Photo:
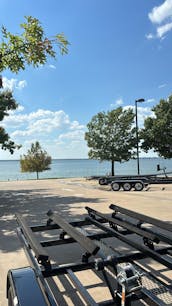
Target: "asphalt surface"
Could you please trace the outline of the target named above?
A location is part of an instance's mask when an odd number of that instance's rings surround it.
[[[109,205],[112,203],[161,220],[172,222],[172,185],[152,185],[146,190],[139,192],[132,191],[128,192],[121,191],[117,192],[112,192],[109,186],[99,186],[97,181],[91,181],[84,179],[52,179],[54,180],[24,181],[18,181],[0,182],[0,306],[7,306],[6,293],[6,277],[9,269],[28,266],[28,262],[16,233],[16,229],[18,225],[16,221],[16,213],[22,214],[26,219],[28,223],[33,225],[42,223],[47,219],[46,214],[50,208],[55,212],[59,212],[66,220],[77,220],[83,218],[87,213],[84,206],[91,207],[103,213],[110,213]],[[103,301],[106,291],[102,291],[102,283],[96,291],[92,285],[97,282],[99,284],[99,279],[90,271],[84,274],[81,272],[81,278],[86,286],[89,282],[90,292],[95,294],[98,301]],[[59,257],[68,260],[72,255],[75,259],[78,256],[76,247],[72,245],[72,248],[61,248]],[[70,300],[67,293],[63,288],[64,285],[61,279],[60,287],[64,294],[66,305],[83,305],[81,300]],[[171,277],[168,270],[165,277]],[[123,245],[118,245],[119,249],[123,249]],[[47,238],[49,234],[45,234],[43,238]],[[68,287],[68,291],[73,289]]]

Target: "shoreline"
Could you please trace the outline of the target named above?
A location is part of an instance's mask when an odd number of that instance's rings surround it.
[[[35,179],[37,178],[22,179],[18,179],[14,180],[16,179],[12,180],[14,179],[4,180],[0,180],[0,183],[3,182],[1,183],[6,182],[14,182],[19,181],[17,182],[28,181],[38,181],[47,180],[51,180],[66,179],[76,179],[74,178],[78,179],[76,178],[81,179],[85,179],[83,178],[88,179],[85,177],[51,177],[49,178],[48,176],[47,178],[43,178]]]
[[[111,177],[111,175],[92,175],[88,176],[74,176],[68,177],[70,176],[60,177],[45,177],[37,179],[35,178],[30,178],[24,179],[26,178],[20,179],[16,179],[0,180],[0,183],[7,182],[14,182],[31,181],[38,181],[53,180],[57,180],[64,179],[68,180],[79,179],[83,179],[91,181],[92,180],[97,180],[97,183],[100,177]],[[138,179],[139,177],[148,176],[154,176],[162,178],[166,178],[165,174],[163,173],[158,173],[153,174],[142,174],[138,175],[138,176]],[[134,174],[121,175],[123,174],[119,175],[114,175],[114,177],[119,177],[124,176],[122,177],[133,176],[137,176]],[[167,180],[169,178],[172,178],[172,171],[168,172],[166,172],[167,176]],[[169,184],[167,183],[163,183],[162,181],[162,184]]]
[[[89,159],[53,159],[50,170],[40,172],[39,175],[40,179],[53,179],[76,178],[83,177],[81,178],[90,177],[95,177],[107,175],[111,172],[111,165],[110,161],[101,162],[97,160]],[[20,166],[20,162],[15,160],[5,161],[1,161],[0,166],[0,181],[32,180],[36,180],[36,173],[28,172],[21,172]],[[151,157],[151,158],[145,157],[147,158],[140,158],[140,169],[141,175],[148,175],[152,174],[155,175],[159,175],[159,172],[163,173],[164,166],[166,168],[166,172],[172,172],[172,160],[165,160],[157,157],[155,158]],[[137,160],[132,159],[129,161],[120,163],[115,161],[115,175],[137,175]],[[157,171],[157,164],[160,164],[161,171]]]

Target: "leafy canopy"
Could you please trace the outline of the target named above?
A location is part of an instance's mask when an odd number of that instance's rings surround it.
[[[32,149],[28,150],[27,154],[20,157],[20,161],[21,171],[24,172],[36,172],[37,174],[37,180],[38,178],[38,173],[46,170],[50,170],[51,169],[49,166],[51,163],[51,158],[44,149],[43,151],[38,141],[36,142],[31,144],[31,148]]]
[[[149,149],[153,149],[155,153],[156,151],[160,157],[168,158],[172,158],[172,96],[171,96],[166,100],[162,99],[156,106],[151,109],[154,113],[154,117],[149,117],[145,119],[144,123],[144,127],[141,131],[140,134],[140,138],[143,139],[142,148],[147,153]]]
[[[0,92],[0,121],[2,121],[3,120],[5,116],[9,116],[9,112],[10,110],[14,110],[16,109],[18,105],[15,99],[14,99],[11,91],[2,91],[4,92]],[[8,134],[3,127],[0,127],[0,144],[3,150],[9,150],[11,154],[13,153],[15,149],[19,149],[20,147],[20,146],[15,144],[14,142],[10,140],[10,138]]]
[[[41,25],[38,19],[31,16],[26,16],[25,18],[26,22],[22,23],[20,26],[23,31],[20,35],[16,35],[11,33],[3,26],[1,31],[2,35],[2,41],[0,44],[0,72],[6,69],[10,69],[11,71],[16,73],[20,71],[25,69],[25,65],[33,65],[31,66],[36,67],[42,64],[46,64],[48,56],[55,58],[56,52],[52,45],[57,45],[62,55],[68,53],[68,47],[69,43],[65,37],[63,33],[57,34],[51,38],[47,38]]]
[[[124,110],[120,107],[109,112],[100,112],[92,118],[90,122],[87,124],[88,132],[85,133],[85,139],[90,149],[88,154],[90,159],[98,159],[102,161],[104,160],[112,162],[112,176],[115,169],[113,169],[115,161],[121,162],[126,161],[133,157],[134,155],[132,150],[136,143],[135,130],[132,126],[134,119],[134,114],[132,109]]]
[[[22,32],[19,36],[11,33],[3,26],[1,32],[2,38],[0,44],[0,71],[7,69],[15,73],[25,69],[27,65],[32,65],[30,66],[36,67],[47,62],[48,57],[56,58],[56,51],[54,48],[55,44],[60,51],[62,55],[68,53],[68,47],[69,43],[66,39],[63,33],[57,34],[51,38],[47,38],[41,25],[38,19],[31,16],[25,16],[25,22],[20,25]],[[7,111],[11,110],[15,110],[18,106],[12,95],[9,91],[0,92],[0,120],[1,122],[5,116],[9,116]],[[0,130],[0,144],[2,149],[9,150],[11,154],[16,149],[21,147],[17,145],[12,141],[11,142],[9,135],[1,125]],[[0,76],[0,88],[3,88],[2,76]]]

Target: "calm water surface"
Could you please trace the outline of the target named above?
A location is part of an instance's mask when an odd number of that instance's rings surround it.
[[[96,160],[82,159],[67,159],[63,160],[59,159],[57,160],[52,160],[51,169],[43,172],[39,174],[40,179],[43,178],[56,178],[79,177],[86,177],[94,175],[104,175],[110,173],[111,169],[111,162],[100,162]],[[0,161],[0,181],[15,180],[36,179],[36,173],[20,173],[20,163],[18,160],[6,161],[2,160],[4,161]],[[141,174],[146,174],[157,173],[157,164],[160,164],[161,168],[166,167],[166,171],[172,172],[172,159],[168,160],[163,159],[159,158],[140,158],[140,170]],[[137,174],[137,160],[131,160],[124,163],[115,163],[115,172],[117,175],[126,174]]]

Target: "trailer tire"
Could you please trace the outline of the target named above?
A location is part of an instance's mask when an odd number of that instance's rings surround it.
[[[130,191],[132,187],[131,183],[127,182],[126,182],[122,184],[122,187],[124,191]]]
[[[120,185],[118,182],[112,182],[111,185],[112,190],[115,191],[119,191],[121,186]]]
[[[100,178],[99,180],[99,184],[102,185],[107,185],[107,179],[105,178]]]
[[[141,182],[136,182],[134,186],[136,192],[137,191],[142,191],[144,187],[144,184]]]

